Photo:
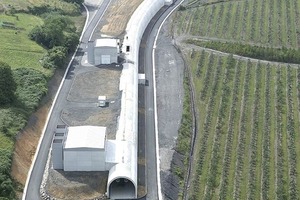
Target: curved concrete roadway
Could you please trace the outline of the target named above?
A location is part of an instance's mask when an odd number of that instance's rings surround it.
[[[147,80],[149,81],[149,87],[145,87],[144,92],[145,96],[145,126],[146,155],[146,159],[147,195],[144,199],[152,200],[157,199],[161,200],[161,189],[159,186],[157,174],[157,168],[156,147],[156,138],[155,134],[154,105],[154,99],[153,76],[153,65],[152,54],[155,42],[156,35],[159,34],[159,28],[160,26],[168,16],[170,12],[172,12],[181,1],[177,0],[173,0],[176,1],[169,7],[165,6],[158,12],[150,22],[144,33],[141,43],[140,47],[139,58],[139,73],[144,72]]]
[[[49,113],[50,117],[47,126],[45,130],[35,156],[34,162],[29,172],[23,195],[23,200],[36,200],[40,199],[40,186],[42,181],[45,168],[48,157],[49,152],[51,145],[54,130],[57,124],[61,123],[60,120],[60,113],[63,104],[61,102],[65,101],[68,92],[71,86],[74,76],[74,70],[80,66],[76,60],[81,60],[82,58],[83,51],[85,51],[88,41],[94,33],[95,28],[98,24],[107,8],[111,0],[103,0],[102,4],[98,8],[92,18],[88,23],[88,25],[83,33],[81,42],[75,56],[76,59],[72,60],[66,73],[65,79],[60,91],[58,91],[59,95],[58,95],[52,110],[53,111]],[[96,9],[92,7],[88,7],[88,9]]]

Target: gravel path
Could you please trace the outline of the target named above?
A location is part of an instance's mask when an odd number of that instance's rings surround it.
[[[183,81],[184,63],[182,58],[173,45],[173,40],[170,34],[170,27],[171,23],[169,18],[162,28],[161,33],[158,39],[156,51],[156,70],[157,92],[158,125],[160,153],[162,189],[164,195],[164,199],[177,199],[178,193],[178,182],[174,176],[172,175],[170,171],[175,150],[176,141],[178,134],[178,130],[180,126],[182,111],[184,91],[183,88]]]

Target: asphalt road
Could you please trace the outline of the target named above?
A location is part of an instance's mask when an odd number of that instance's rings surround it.
[[[147,196],[142,199],[147,199],[152,200],[159,199],[158,188],[157,172],[156,151],[155,133],[154,108],[154,101],[153,78],[153,72],[152,53],[155,37],[158,33],[159,27],[167,16],[181,1],[177,1],[169,7],[165,6],[158,12],[150,22],[143,35],[140,47],[139,56],[139,73],[145,73],[146,78],[149,82],[149,86],[144,86],[145,110],[145,127],[146,155],[146,168]]]
[[[46,164],[47,162],[49,151],[50,149],[54,131],[57,124],[62,124],[60,119],[61,111],[63,108],[63,102],[66,101],[68,92],[70,90],[73,80],[74,76],[74,72],[80,65],[78,61],[82,59],[83,51],[85,51],[87,43],[89,39],[93,33],[97,25],[110,2],[110,0],[104,0],[98,9],[93,17],[88,24],[84,33],[83,32],[82,40],[79,47],[75,57],[67,73],[66,78],[59,94],[56,101],[48,123],[43,137],[39,149],[37,149],[37,153],[36,157],[27,185],[26,196],[23,196],[23,200],[36,200],[40,199],[40,188],[42,181]],[[91,9],[96,10],[92,7],[88,7],[88,9]]]

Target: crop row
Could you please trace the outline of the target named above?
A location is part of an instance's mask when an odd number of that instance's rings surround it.
[[[223,22],[222,20],[222,26],[223,24],[221,31],[218,33],[221,33],[216,36],[221,37],[223,36],[221,35],[225,35],[228,31],[225,30],[227,29],[229,24],[230,24],[230,16],[232,12],[232,3],[229,3],[228,6],[225,7],[224,18]],[[224,7],[224,4],[222,4],[222,7]]]
[[[258,13],[257,12],[258,8],[258,4],[257,0],[253,0],[252,5],[254,6],[250,8],[252,9],[252,11],[251,15],[251,19],[252,23],[250,29],[249,37],[250,41],[253,41],[255,38],[254,37],[256,29],[256,25],[255,27],[257,21],[257,17]]]
[[[259,6],[260,12],[258,12],[258,15],[260,15],[259,20],[259,30],[256,36],[256,37],[260,38],[259,42],[261,43],[265,43],[265,39],[264,34],[265,24],[267,20],[265,18],[264,20],[265,14],[266,11],[268,13],[265,8],[266,8],[266,0],[259,1],[261,2],[261,5]]]
[[[203,69],[205,62],[205,54],[204,50],[202,50],[200,56],[200,58],[197,65],[196,74],[197,77],[200,78],[202,77]]]
[[[217,101],[217,99],[212,97],[211,99],[210,97],[207,107],[207,111],[203,128],[202,135],[199,146],[200,146],[199,155],[199,157],[197,161],[197,166],[196,171],[198,178],[194,178],[194,191],[197,191],[200,183],[200,177],[201,177],[204,164],[204,160],[206,155],[207,149],[207,145],[208,139],[212,125],[212,121],[215,116],[213,114]],[[222,58],[218,57],[216,75],[215,73],[214,82],[211,93],[215,95],[217,94],[220,89],[220,84],[223,71],[222,66]]]
[[[201,51],[193,54],[192,58],[197,59],[193,63],[193,79],[197,85],[196,96],[199,100],[205,92],[205,98],[198,102],[197,107],[199,115],[197,140],[193,176],[189,198],[190,199],[299,199],[299,174],[298,153],[300,148],[296,145],[299,138],[299,120],[298,111],[300,111],[300,70],[292,66],[281,64],[277,66],[273,64],[265,64],[261,62],[254,62],[234,59],[230,56],[222,56],[205,51]]]
[[[268,28],[267,43],[270,44],[274,44],[274,31],[273,27],[274,21],[273,23],[274,13],[274,0],[269,0],[270,4],[269,2],[269,9],[268,24],[269,24]],[[261,30],[259,31],[264,31],[262,30]],[[264,20],[263,18],[262,20]],[[261,33],[262,35],[262,32]]]
[[[213,77],[213,70],[206,70],[206,74],[204,79],[204,81],[205,79],[203,88],[201,92],[201,100],[204,101],[205,101],[206,98],[209,90],[209,85],[210,87],[211,80]],[[208,66],[212,66],[212,65],[214,61],[214,55],[212,52],[209,56]]]
[[[277,136],[276,140],[277,154],[277,171],[276,175],[277,179],[277,184],[276,182],[277,190],[276,188],[277,199],[287,199],[287,193],[286,189],[284,185],[286,182],[286,178],[284,175],[284,170],[285,162],[284,158],[283,139],[283,122],[282,124],[283,117],[282,115],[284,111],[283,105],[285,104],[285,99],[283,82],[280,67],[278,67],[277,72],[277,80],[276,101],[277,99],[276,106],[277,110],[276,114],[277,118]]]
[[[294,26],[294,25],[291,18],[293,16],[289,13],[291,13],[291,3],[290,1],[286,1],[286,10],[288,14],[286,15],[287,19],[287,43],[291,46],[293,44],[295,44],[295,41],[292,40],[295,39],[291,37],[293,37],[293,33],[292,30]]]
[[[238,142],[236,163],[235,170],[234,191],[234,199],[239,199],[240,197],[240,187],[244,163],[244,153],[245,149],[247,125],[246,125],[248,121],[248,117],[247,113],[249,112],[249,102],[250,86],[250,82],[252,78],[251,72],[252,64],[249,60],[247,63],[247,67],[246,72],[244,84],[243,101],[241,111],[241,118],[239,134]]]
[[[210,161],[209,174],[207,180],[205,193],[203,198],[208,200],[211,199],[212,192],[214,188],[218,186],[216,179],[217,179],[219,162],[220,160],[220,150],[223,145],[221,145],[222,139],[226,132],[226,127],[228,115],[228,111],[230,107],[232,89],[231,87],[235,72],[236,63],[232,55],[227,57],[226,66],[226,70],[225,77],[223,80],[221,101],[218,113],[217,120],[217,124],[214,130],[214,139],[211,159]]]
[[[239,23],[240,25],[239,20],[241,18],[239,18],[241,14],[241,9],[242,5],[241,7],[242,4],[234,4],[232,5],[236,5],[237,8],[236,9],[234,13],[235,13],[236,17],[232,17],[233,19],[231,20],[233,24],[232,28],[228,31],[230,31],[228,35],[228,39],[229,38],[231,37],[229,36],[236,35],[237,31],[239,31]]]
[[[250,157],[249,176],[248,191],[249,189],[248,195],[248,199],[255,199],[256,189],[257,191],[256,178],[256,169],[258,156],[257,153],[257,148],[259,128],[259,120],[260,122],[259,112],[261,108],[261,98],[262,90],[261,92],[262,86],[262,67],[260,63],[258,63],[256,69],[256,75],[255,79],[256,81],[255,94],[254,108],[253,115],[252,119],[253,119],[251,138],[250,145]]]
[[[296,172],[297,166],[297,159],[295,143],[296,133],[295,129],[294,112],[293,90],[293,86],[295,82],[294,76],[292,76],[292,70],[290,65],[288,65],[287,70],[287,82],[289,83],[287,93],[288,104],[287,129],[288,142],[289,162],[289,180],[290,178],[289,187],[289,198],[292,199],[298,199],[297,174],[297,170]]]
[[[292,6],[294,9],[295,15],[296,21],[295,19],[295,24],[297,41],[296,46],[300,46],[300,30],[299,25],[300,27],[299,19],[300,21],[300,16],[298,6],[298,0],[293,0],[293,6]]]
[[[228,126],[226,143],[224,156],[223,157],[222,172],[222,176],[221,180],[220,189],[219,199],[226,199],[228,190],[229,178],[229,174],[232,155],[232,151],[234,132],[234,128],[236,120],[237,120],[238,112],[236,108],[238,104],[239,98],[239,92],[241,84],[242,68],[238,65],[240,64],[238,61],[236,71],[234,84],[233,89],[233,93],[232,102],[230,110],[229,122]]]
[[[213,17],[214,16],[216,15],[216,6],[214,5],[211,8],[211,9],[202,9],[205,10],[205,11],[201,11],[204,13],[207,13],[207,17],[206,15],[205,18],[207,22],[208,23],[204,25],[206,26],[200,27],[201,33],[202,31],[204,36],[205,35],[207,36],[208,33],[212,31]],[[207,10],[211,11],[209,13],[208,11],[206,12],[206,10]]]
[[[263,144],[262,161],[262,186],[261,184],[262,199],[269,199],[270,179],[270,135],[271,129],[270,131],[271,123],[271,98],[272,100],[270,88],[271,86],[271,68],[269,62],[266,67],[267,69],[266,78],[265,76],[266,81],[265,98],[265,114],[264,119],[265,117],[264,123]]]
[[[190,22],[191,31],[190,34],[195,35],[215,38],[219,38],[232,40],[266,46],[278,47],[282,46],[296,48],[300,45],[299,23],[299,17],[298,0],[291,0],[287,1],[281,0],[246,0],[244,1],[234,1],[226,2],[188,9],[181,12],[188,12],[193,15],[195,9],[196,10],[194,19]],[[185,32],[187,29],[183,29]]]

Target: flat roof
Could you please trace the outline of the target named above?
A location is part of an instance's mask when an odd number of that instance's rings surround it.
[[[81,148],[89,148],[104,149],[105,143],[106,131],[106,127],[98,126],[72,126],[74,127],[69,127],[68,130],[67,139],[66,139],[64,148],[66,149]]]
[[[112,39],[106,38],[104,39],[97,39],[95,42],[95,47],[116,47],[118,46],[117,41],[116,39]]]

